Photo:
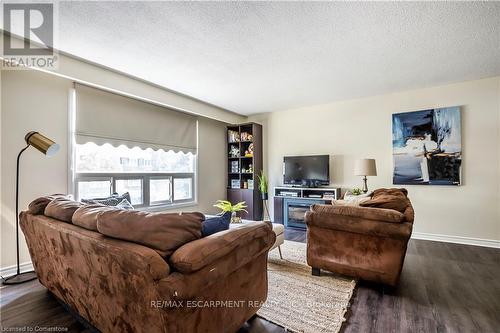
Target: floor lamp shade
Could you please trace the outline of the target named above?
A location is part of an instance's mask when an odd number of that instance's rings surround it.
[[[21,274],[20,268],[19,245],[19,179],[20,161],[22,153],[31,146],[47,156],[51,156],[57,153],[60,147],[58,144],[38,132],[33,131],[26,134],[25,139],[27,145],[20,151],[17,157],[16,172],[16,249],[17,269],[14,275],[4,278],[2,283],[7,285],[12,284],[17,284],[27,282],[36,279],[37,277],[34,271],[22,272]]]
[[[57,153],[60,147],[59,145],[50,139],[41,134],[37,132],[32,131],[25,135],[25,140],[28,145],[32,146],[47,156],[51,156]]]

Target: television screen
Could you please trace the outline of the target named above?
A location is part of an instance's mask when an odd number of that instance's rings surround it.
[[[316,185],[329,185],[330,181],[329,176],[329,155],[317,155],[313,156],[292,156],[284,157],[284,168],[283,172],[284,176],[284,184],[291,185],[318,186]]]

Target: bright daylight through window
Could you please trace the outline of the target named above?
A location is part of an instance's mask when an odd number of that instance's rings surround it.
[[[150,148],[144,150],[138,147],[130,148],[124,145],[115,147],[110,144],[99,145],[90,142],[83,144],[76,144],[75,151],[75,165],[76,195],[78,199],[84,199],[105,197],[115,192],[121,194],[129,191],[133,207],[153,207],[194,201],[194,180],[196,160],[196,155],[189,153],[159,150],[154,150]]]

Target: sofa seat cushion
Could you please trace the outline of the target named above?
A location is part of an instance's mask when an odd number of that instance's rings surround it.
[[[71,223],[74,212],[79,208],[84,205],[83,203],[71,200],[64,197],[57,197],[48,204],[45,209],[44,214],[45,215],[62,221]]]
[[[154,213],[130,210],[112,209],[98,214],[97,219],[97,230],[104,235],[141,244],[149,247],[157,251],[161,256],[166,257],[173,253],[176,249],[185,244],[194,240],[201,238],[202,223],[204,220],[204,215],[200,213]]]

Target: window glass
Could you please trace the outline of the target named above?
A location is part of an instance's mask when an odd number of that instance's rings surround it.
[[[142,179],[117,179],[115,182],[115,190],[118,194],[122,194],[126,192],[129,192],[131,199],[131,205],[139,205],[143,204],[143,188]]]
[[[176,201],[179,200],[187,200],[192,198],[193,197],[192,192],[192,179],[190,178],[174,178],[174,198]]]
[[[111,192],[111,186],[110,181],[107,180],[103,181],[82,181],[78,182],[78,200],[82,199],[101,198],[110,196]]]
[[[167,179],[150,179],[150,201],[152,205],[159,202],[167,201],[171,201],[171,181],[168,177]]]

